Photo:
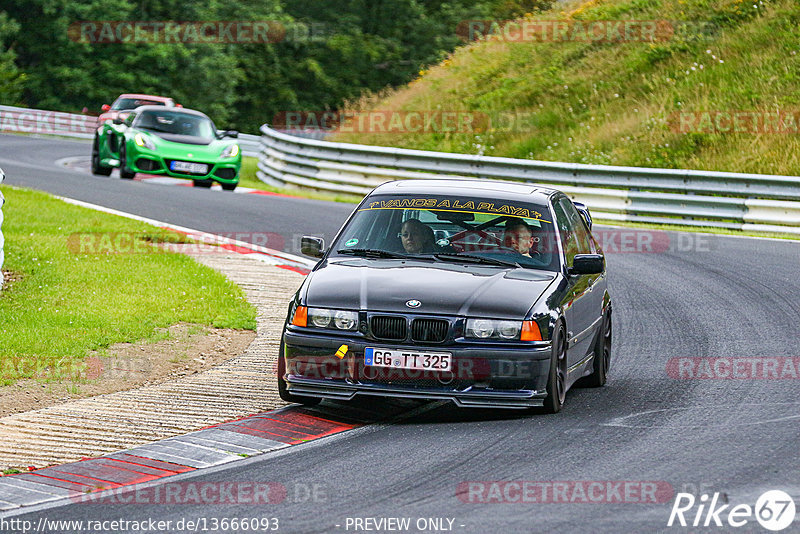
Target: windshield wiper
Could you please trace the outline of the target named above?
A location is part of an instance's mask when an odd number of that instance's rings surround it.
[[[358,249],[344,249],[336,250],[337,254],[346,254],[365,257],[376,258],[395,258],[406,259],[410,257],[410,256],[404,254],[378,249],[356,248]]]
[[[440,253],[432,255],[436,258],[445,261],[464,261],[474,263],[484,263],[503,266],[522,267],[518,262],[509,261],[488,257],[463,254]]]

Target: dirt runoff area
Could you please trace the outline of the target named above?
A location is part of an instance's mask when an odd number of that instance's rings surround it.
[[[243,353],[256,337],[256,332],[217,328],[186,324],[178,324],[166,329],[161,329],[157,334],[158,341],[116,344],[101,353],[94,353],[87,356],[85,378],[63,381],[52,381],[32,379],[21,380],[12,385],[0,387],[0,417],[56,405],[72,400],[132,389],[143,386],[161,383],[201,372]]]

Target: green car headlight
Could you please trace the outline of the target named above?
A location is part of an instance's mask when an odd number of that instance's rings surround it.
[[[221,154],[221,158],[230,158],[235,157],[240,153],[240,149],[238,144],[232,144],[225,148]]]
[[[152,150],[156,147],[150,138],[140,133],[137,133],[134,138],[136,145]]]

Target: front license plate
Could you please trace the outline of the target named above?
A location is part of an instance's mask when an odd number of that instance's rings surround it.
[[[452,364],[452,354],[448,353],[417,351],[401,350],[367,347],[365,350],[365,365],[404,369],[419,370],[442,371],[450,371]]]
[[[170,170],[177,172],[186,172],[200,174],[207,174],[208,170],[208,165],[200,163],[187,162],[183,161],[172,161],[170,165]]]

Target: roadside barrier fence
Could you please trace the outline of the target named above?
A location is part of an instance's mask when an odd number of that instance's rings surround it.
[[[775,233],[800,234],[800,177],[688,170],[627,167],[540,161],[425,151],[332,142],[289,135],[264,125],[261,129],[261,146],[257,175],[264,182],[277,187],[295,186],[363,195],[379,184],[396,179],[443,179],[475,178],[522,182],[556,187],[589,207],[595,218],[611,222],[628,221],[696,227],[707,227]]]

